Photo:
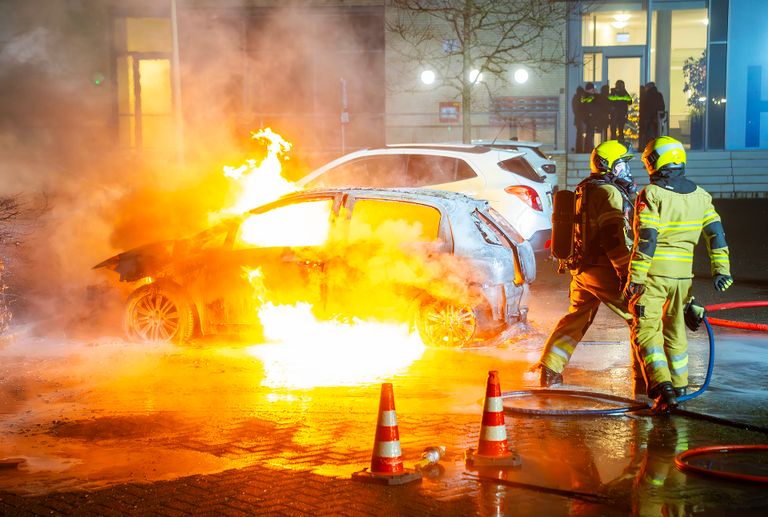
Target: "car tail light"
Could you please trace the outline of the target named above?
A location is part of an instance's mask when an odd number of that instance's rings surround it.
[[[555,174],[556,172],[556,166],[553,164],[544,164],[543,166],[542,164],[542,169],[548,174]]]
[[[537,211],[543,211],[542,203],[539,194],[532,187],[521,185],[513,185],[505,188],[505,192],[516,196],[526,203],[528,206]]]
[[[545,242],[545,249],[550,249],[551,247],[551,239],[550,239]]]

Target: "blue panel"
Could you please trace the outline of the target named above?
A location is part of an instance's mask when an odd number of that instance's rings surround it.
[[[768,113],[768,82],[764,71],[768,71],[768,3],[764,0],[730,0],[729,11],[727,77],[726,129],[726,149],[768,149],[768,125],[759,123],[764,113]]]

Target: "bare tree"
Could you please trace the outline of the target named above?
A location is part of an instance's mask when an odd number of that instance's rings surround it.
[[[437,70],[443,85],[453,89],[461,100],[463,117],[462,138],[466,144],[471,141],[471,127],[472,91],[482,74],[493,76],[506,84],[511,66],[520,65],[544,72],[569,62],[565,46],[565,27],[570,12],[578,6],[579,2],[556,0],[391,0],[395,10],[388,19],[387,30],[395,36],[394,46],[404,59],[416,66],[428,66]]]

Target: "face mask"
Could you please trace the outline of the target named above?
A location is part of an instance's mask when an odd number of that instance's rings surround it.
[[[619,179],[623,179],[627,180],[631,182],[632,178],[629,163],[625,161],[620,162],[615,164],[613,170],[613,174],[615,178]]]
[[[613,171],[612,173],[615,183],[625,189],[630,193],[634,193],[636,190],[633,178],[631,174],[629,163],[625,161],[623,161],[614,165]]]

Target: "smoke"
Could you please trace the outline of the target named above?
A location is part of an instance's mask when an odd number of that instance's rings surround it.
[[[107,2],[4,1],[0,11],[0,194],[26,200],[33,208],[17,222],[20,239],[3,247],[4,260],[13,267],[9,278],[16,301],[17,320],[49,321],[48,328],[97,320],[106,303],[101,296],[116,297],[112,278],[90,268],[110,255],[147,242],[188,235],[207,226],[209,213],[224,209],[232,196],[221,168],[263,156],[264,148],[249,138],[250,132],[269,126],[295,144],[285,175],[296,178],[347,148],[375,145],[382,136],[383,88],[383,31],[378,30],[384,10],[314,9],[201,8],[179,1],[180,67],[184,121],[184,161],[177,160],[174,128],[165,128],[154,134],[167,148],[127,148],[125,131],[121,131],[116,107],[125,110],[119,95],[122,78],[113,51],[119,47],[111,10]],[[345,78],[352,115],[345,143],[340,138],[341,78]],[[168,13],[153,9],[136,17],[168,17]],[[153,135],[147,126],[142,137],[150,141]]]

